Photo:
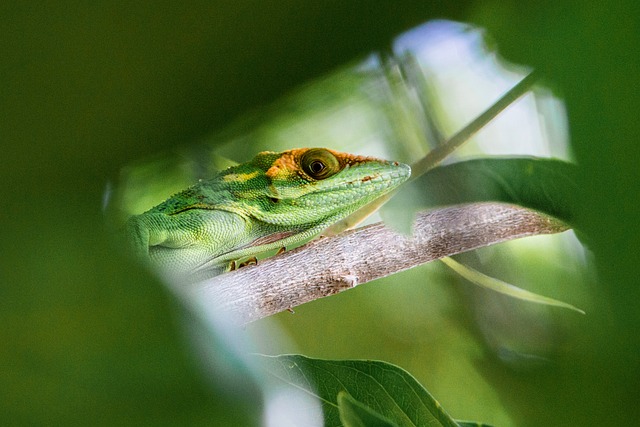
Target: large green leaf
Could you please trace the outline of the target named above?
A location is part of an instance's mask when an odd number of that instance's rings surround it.
[[[362,417],[365,410],[369,416],[377,416],[378,420],[387,420],[399,426],[443,426],[456,427],[457,423],[453,420],[433,397],[409,373],[394,365],[379,361],[347,360],[328,360],[314,359],[299,355],[285,355],[281,356],[263,356],[265,367],[269,373],[283,382],[294,387],[303,389],[316,396],[321,402],[325,417],[325,426],[343,426],[340,416],[338,396],[341,392],[347,392],[358,404],[358,414]],[[355,411],[354,405],[350,405],[351,411]]]
[[[382,216],[389,225],[406,234],[410,234],[415,212],[433,207],[475,202],[492,201],[510,203],[533,209],[555,217],[573,226],[576,213],[578,188],[576,182],[577,166],[561,160],[529,157],[496,157],[468,160],[434,168],[406,185],[381,209]]]
[[[571,224],[575,219],[577,188],[576,179],[577,169],[575,165],[559,160],[527,157],[515,158],[486,158],[464,161],[436,168],[430,171],[415,181],[425,199],[426,207],[481,201],[497,201],[515,204],[537,210],[553,216]]]

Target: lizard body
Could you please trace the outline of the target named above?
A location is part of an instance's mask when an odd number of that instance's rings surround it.
[[[201,181],[142,214],[133,216],[128,220],[127,231],[136,252],[146,257],[163,272],[191,281],[206,279],[229,270],[232,261],[298,243],[314,235],[368,203],[392,190],[409,177],[411,168],[404,164],[317,148],[304,148],[280,152],[262,152],[249,162],[226,169],[210,179]]]

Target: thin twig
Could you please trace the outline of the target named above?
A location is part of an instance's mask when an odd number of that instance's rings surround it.
[[[410,180],[414,180],[436,166],[474,135],[514,102],[529,91],[538,79],[536,72],[531,72],[507,92],[490,107],[450,138],[437,146],[424,157],[411,166],[412,172]],[[395,193],[395,191],[377,199],[329,227],[323,234],[330,236],[334,236],[347,229],[355,227],[376,211],[390,199]]]
[[[468,140],[498,115],[518,99],[529,91],[538,79],[536,72],[531,72],[507,92],[495,103],[462,129],[444,142],[433,149],[424,157],[412,165],[412,180],[420,176],[436,166],[460,146]]]

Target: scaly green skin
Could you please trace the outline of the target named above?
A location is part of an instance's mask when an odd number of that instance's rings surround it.
[[[186,281],[202,280],[229,270],[232,261],[252,256],[262,252],[296,244],[314,235],[368,203],[393,189],[406,180],[410,174],[410,167],[400,163],[336,152],[332,150],[303,148],[280,153],[262,152],[249,162],[230,168],[175,195],[145,213],[131,217],[127,225],[129,235],[137,252],[149,258],[152,264],[165,273]]]

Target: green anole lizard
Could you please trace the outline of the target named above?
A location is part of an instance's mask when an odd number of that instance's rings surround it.
[[[190,282],[209,278],[229,270],[235,261],[268,251],[299,243],[315,235],[375,199],[389,192],[409,178],[412,169],[405,164],[349,154],[322,148],[303,148],[280,152],[262,152],[249,162],[225,169],[211,179],[202,181],[175,195],[145,213],[131,217],[127,224],[127,231],[136,252],[146,258],[163,273]]]

